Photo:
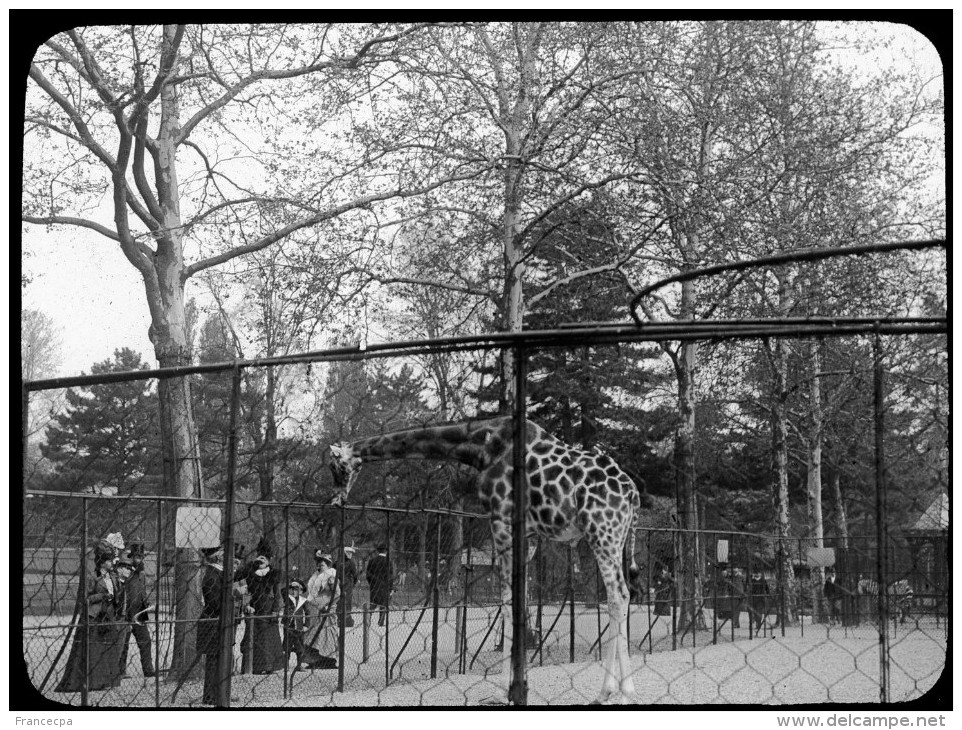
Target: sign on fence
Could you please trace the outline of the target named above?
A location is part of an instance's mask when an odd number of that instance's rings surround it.
[[[217,507],[179,506],[176,515],[175,542],[177,548],[192,548],[196,549],[216,547],[221,543],[221,509]]]
[[[835,552],[834,548],[823,548],[809,547],[807,554],[807,562],[810,567],[830,567],[835,565]]]
[[[727,563],[729,558],[729,541],[726,539],[719,539],[717,542],[717,563]]]

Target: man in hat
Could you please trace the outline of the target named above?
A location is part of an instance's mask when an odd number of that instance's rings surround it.
[[[216,704],[219,679],[217,666],[220,642],[219,619],[221,611],[223,590],[225,577],[223,562],[224,553],[222,547],[201,549],[206,563],[202,580],[201,589],[204,604],[197,625],[196,649],[198,654],[205,654],[205,667],[202,703],[210,705]],[[231,631],[231,643],[233,643],[233,631]],[[229,668],[231,659],[227,658]]]
[[[151,640],[147,622],[149,618],[148,612],[150,605],[147,598],[144,545],[140,542],[132,542],[130,548],[128,561],[121,561],[117,567],[124,566],[128,576],[124,585],[125,607],[123,618],[128,624],[137,644],[144,677],[151,677],[155,675],[151,654]],[[121,655],[121,671],[126,673],[129,644],[129,634],[124,637]]]
[[[377,553],[368,563],[366,570],[366,575],[370,588],[370,600],[372,607],[380,607],[378,626],[384,627],[386,619],[393,578],[390,564],[387,555],[387,544],[382,544],[377,547]]]
[[[353,606],[353,591],[359,576],[359,570],[354,560],[356,549],[353,545],[343,547],[343,557],[337,569],[337,573],[340,579],[342,589],[338,609],[339,617],[342,611],[345,618],[345,626],[350,627],[354,625],[354,619],[351,613]]]

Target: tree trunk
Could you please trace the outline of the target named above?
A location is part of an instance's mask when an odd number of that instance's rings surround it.
[[[822,432],[823,424],[820,381],[820,346],[817,340],[811,344],[811,354],[810,361],[812,374],[810,388],[811,431],[809,436],[808,463],[808,478],[807,483],[810,512],[809,516],[812,527],[814,548],[824,548],[824,534],[822,500]],[[813,571],[812,602],[813,620],[818,621],[820,616],[823,596],[824,572],[821,567]]]
[[[778,590],[779,609],[784,601],[784,622],[794,624],[797,619],[794,588],[795,584],[788,539],[790,530],[788,483],[787,400],[788,346],[785,340],[777,338],[774,345],[774,379],[772,412],[773,466],[772,496],[773,508],[773,532],[776,537],[775,555],[777,576],[779,581]],[[779,310],[781,316],[786,316],[791,307],[787,275],[779,274]]]
[[[835,505],[837,534],[840,542],[840,547],[844,548],[848,548],[848,529],[847,520],[840,483],[840,472],[837,466],[832,475],[832,488]]]
[[[189,335],[184,293],[184,267],[175,139],[179,125],[177,86],[164,83],[161,93],[162,112],[156,145],[155,166],[157,198],[162,218],[162,232],[158,238],[152,269],[144,278],[151,317],[150,336],[160,368],[190,365]],[[190,378],[185,376],[160,380],[158,388],[161,407],[161,436],[163,444],[165,484],[171,496],[194,498],[204,496],[196,428],[194,420]],[[178,679],[186,673],[199,674],[199,663],[195,661],[196,622],[200,614],[200,556],[194,549],[177,548],[176,553],[175,576],[175,615],[174,650],[168,679]],[[164,26],[164,42],[171,45],[176,30],[174,26]]]
[[[695,383],[698,347],[696,342],[684,342],[681,346],[676,368],[680,422],[675,441],[675,452],[676,510],[680,532],[678,543],[680,554],[676,556],[678,619],[678,630],[683,632],[694,620],[696,628],[705,628],[705,622],[700,609],[700,593],[697,542],[698,517],[696,506],[696,489],[694,449],[696,396]],[[682,313],[687,320],[693,318],[694,308],[694,286],[690,281],[682,285]]]

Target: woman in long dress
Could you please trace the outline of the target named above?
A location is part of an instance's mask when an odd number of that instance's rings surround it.
[[[113,570],[115,555],[112,546],[102,541],[95,548],[94,556],[95,566],[94,574],[87,576],[85,585],[81,588],[83,605],[87,619],[78,626],[68,659],[65,673],[54,692],[81,692],[86,673],[86,687],[91,691],[119,686],[121,675],[120,656],[122,648],[121,634],[126,625],[118,614],[118,601],[122,600],[119,581]]]
[[[319,665],[332,668],[336,666],[336,658],[338,651],[338,640],[336,607],[340,592],[336,571],[333,566],[333,557],[319,549],[315,554],[317,569],[308,581],[308,591],[309,613],[311,617],[311,625],[305,640],[305,645],[316,650],[324,660]]]
[[[248,625],[253,643],[252,660],[252,671],[256,674],[266,674],[281,670],[285,664],[278,623],[278,617],[280,605],[279,574],[271,567],[267,558],[258,555],[246,577],[247,590],[250,596],[250,606],[248,610],[254,614]],[[245,643],[249,640],[245,633]]]

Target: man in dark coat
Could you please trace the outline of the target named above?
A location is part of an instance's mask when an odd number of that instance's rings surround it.
[[[354,619],[351,613],[353,606],[353,595],[354,587],[359,577],[359,570],[354,560],[355,546],[344,546],[342,561],[336,568],[338,577],[341,583],[341,594],[338,609],[338,616],[343,609],[345,626],[349,627],[354,625]]]
[[[124,619],[129,625],[138,647],[144,677],[151,677],[155,675],[151,653],[151,638],[147,623],[149,616],[145,572],[144,547],[142,543],[132,543],[129,555],[131,573],[125,584],[126,610]],[[121,653],[121,671],[126,672],[129,641],[129,634],[124,641]]]
[[[218,672],[218,657],[220,641],[219,622],[225,577],[223,562],[223,548],[210,548],[202,551],[206,560],[201,589],[204,604],[197,625],[197,641],[196,646],[197,654],[205,654],[205,665],[202,703],[210,705],[215,705],[217,700]],[[231,640],[233,644],[233,630]],[[227,661],[232,661],[228,656]]]
[[[370,588],[370,601],[372,606],[380,607],[378,626],[384,626],[387,614],[393,578],[390,564],[387,557],[387,545],[378,545],[377,553],[368,563],[366,570],[366,575]]]
[[[750,612],[750,618],[754,619],[755,628],[754,632],[757,636],[759,629],[764,626],[769,612],[770,594],[770,589],[767,581],[760,569],[754,568],[748,583]]]

